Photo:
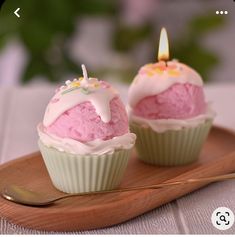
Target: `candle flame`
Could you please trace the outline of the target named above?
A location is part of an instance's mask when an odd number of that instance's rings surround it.
[[[167,32],[165,28],[162,28],[161,30],[160,37],[158,53],[158,60],[160,61],[162,60],[167,61],[169,58],[169,46]]]

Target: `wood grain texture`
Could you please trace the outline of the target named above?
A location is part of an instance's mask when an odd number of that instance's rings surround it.
[[[12,223],[2,218],[0,220],[0,226],[1,234],[166,234],[173,233],[178,234],[182,233],[178,229],[178,225],[175,219],[172,215],[172,204],[166,204],[143,215],[141,215],[131,220],[115,226],[93,230],[85,231],[59,232],[45,231],[26,228]]]
[[[52,231],[65,231],[84,230],[104,227],[109,226],[123,222],[161,205],[171,201],[206,184],[195,184],[180,186],[175,186],[158,190],[144,190],[125,193],[75,197],[61,201],[50,207],[46,208],[38,208],[28,207],[12,203],[1,198],[0,201],[0,210],[3,216],[15,223],[31,228]],[[235,138],[234,134],[222,129],[214,127],[211,132],[200,157],[199,161],[190,165],[178,167],[159,167],[147,165],[139,161],[133,155],[126,172],[121,187],[126,187],[180,180],[197,177],[205,177],[213,175],[229,173],[235,170]],[[0,189],[9,184],[22,185],[33,190],[38,191],[42,190],[50,196],[56,196],[60,194],[52,185],[39,152],[21,159],[0,166]]]

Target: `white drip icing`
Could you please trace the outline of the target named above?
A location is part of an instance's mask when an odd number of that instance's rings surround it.
[[[184,64],[174,61],[170,61],[167,65],[173,65],[173,64],[177,66],[178,76],[173,76],[169,75],[166,71],[161,74],[155,73],[150,76],[146,74],[142,74],[139,72],[134,79],[129,89],[128,94],[128,103],[133,109],[137,103],[142,99],[148,96],[155,95],[159,94],[166,90],[176,83],[182,83],[180,84],[189,83],[198,86],[202,86],[203,82],[200,76],[196,71]],[[145,64],[141,69],[147,68],[149,66]]]
[[[111,87],[104,87],[98,79],[94,78],[88,78],[87,72],[85,67],[86,66],[82,65],[84,79],[79,81],[78,80],[70,81],[66,81],[66,86],[62,86],[58,92],[54,96],[51,100],[46,109],[43,121],[43,125],[47,127],[51,125],[58,117],[66,111],[81,103],[86,102],[90,102],[94,107],[97,113],[101,118],[103,122],[107,123],[111,120],[110,101],[119,94]],[[76,83],[80,83],[81,87],[77,86],[71,87],[72,83]],[[94,84],[98,85],[96,88]]]

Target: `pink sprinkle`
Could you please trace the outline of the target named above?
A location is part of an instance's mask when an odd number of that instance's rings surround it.
[[[110,88],[111,87],[109,83],[108,85],[108,83],[104,81],[100,81],[100,83],[103,89],[104,88]]]
[[[142,75],[146,74],[146,71],[144,70],[140,70],[139,74]]]
[[[58,93],[60,91],[60,87],[58,87],[57,89],[56,87],[55,93]]]
[[[177,68],[175,64],[170,64],[172,65],[168,65],[168,69],[176,69]]]
[[[56,103],[61,99],[57,98],[55,98],[51,100],[50,103]]]

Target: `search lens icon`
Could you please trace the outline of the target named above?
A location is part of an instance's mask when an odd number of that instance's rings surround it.
[[[227,222],[225,216],[223,215],[222,214],[219,218],[221,221],[226,222]]]
[[[234,215],[231,209],[230,209],[226,207],[217,207],[213,212],[211,216],[211,220],[214,227],[219,230],[227,230],[233,226],[235,219]]]

